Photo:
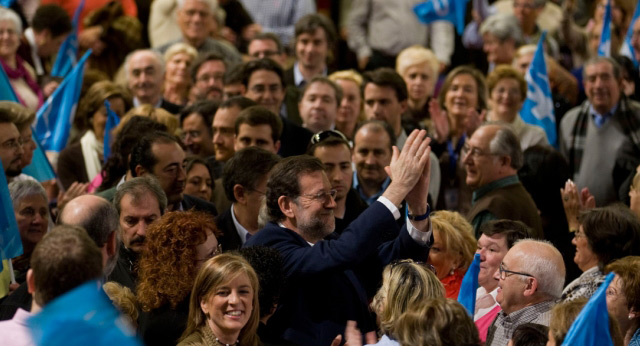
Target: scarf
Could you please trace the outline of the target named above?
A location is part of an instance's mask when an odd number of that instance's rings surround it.
[[[92,181],[100,172],[102,163],[99,158],[99,153],[103,153],[103,143],[98,140],[92,130],[88,130],[83,136],[80,141],[81,145],[82,152],[85,164],[85,167],[89,181]]]
[[[44,100],[42,91],[36,81],[32,77],[24,65],[25,63],[21,57],[17,53],[15,57],[16,61],[16,68],[11,68],[4,60],[0,58],[0,63],[4,69],[9,79],[23,79],[32,91],[37,95],[38,99],[38,108],[42,105]],[[22,99],[19,94],[16,93],[18,100],[22,105],[26,106],[25,102]]]

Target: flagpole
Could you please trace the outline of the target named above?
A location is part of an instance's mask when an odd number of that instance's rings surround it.
[[[12,264],[12,260],[10,259],[7,260],[8,264],[8,267],[10,275],[10,280],[11,284],[15,284],[18,282],[16,282],[14,270]]]

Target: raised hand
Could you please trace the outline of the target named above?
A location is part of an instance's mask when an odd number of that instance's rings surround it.
[[[441,109],[437,100],[433,98],[429,103],[429,112],[436,131],[434,138],[440,143],[444,143],[449,136],[450,130],[450,126],[448,117],[446,111]]]
[[[413,190],[423,174],[425,166],[429,162],[430,147],[429,149],[430,139],[426,137],[426,130],[414,130],[408,138],[401,153],[394,145],[392,158],[390,166],[384,167],[391,179],[391,183],[383,195],[393,203],[398,206],[411,190]]]
[[[579,194],[577,187],[573,181],[569,180],[565,183],[565,187],[561,191],[562,201],[570,231],[579,229],[580,225],[578,218],[580,211],[595,208],[596,204],[595,198],[587,188],[583,188]]]

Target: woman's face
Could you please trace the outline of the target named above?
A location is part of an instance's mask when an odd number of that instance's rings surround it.
[[[193,59],[188,54],[184,53],[177,53],[172,56],[166,63],[166,76],[167,80],[177,83],[188,83],[190,79],[188,71]]]
[[[617,320],[620,325],[623,335],[630,325],[628,303],[626,296],[624,294],[622,284],[622,279],[616,274],[613,280],[606,291],[606,300],[608,312]]]
[[[621,7],[617,5],[615,0],[611,0],[611,20],[613,24],[619,27],[628,25],[628,23],[623,23],[624,17],[625,17]],[[597,6],[594,14],[594,18],[597,23],[601,23],[604,19],[605,12],[607,3],[607,0],[600,0]]]
[[[101,106],[99,110],[93,114],[91,121],[92,129],[99,142],[104,138],[104,133],[106,125],[107,119],[107,112],[105,106]],[[111,109],[116,113],[120,119],[125,113],[125,104],[123,99],[119,97],[112,97],[107,99],[109,100]]]
[[[208,201],[211,199],[212,191],[212,180],[208,170],[206,166],[202,164],[197,163],[192,166],[190,171],[187,174],[187,181],[185,186],[184,193],[198,197]]]
[[[491,92],[490,98],[494,120],[505,121],[503,122],[511,123],[515,118],[522,106],[524,100],[522,99],[520,86],[517,80],[513,78],[504,78],[499,80]]]
[[[23,147],[23,154],[21,158],[21,162],[22,168],[27,167],[31,162],[33,157],[33,153],[36,148],[36,144],[32,137],[32,131],[30,126],[26,126],[21,132],[20,135],[23,142],[22,149]]]
[[[478,107],[478,88],[475,80],[470,74],[460,74],[454,77],[445,96],[445,106],[449,114],[457,119],[465,119],[470,109],[474,109]]]
[[[362,101],[360,93],[360,89],[356,83],[350,80],[341,79],[336,82],[343,90],[343,96],[337,112],[336,119],[337,123],[351,123],[355,124],[361,111]]]
[[[226,339],[237,340],[241,330],[248,322],[253,310],[253,298],[255,293],[247,275],[242,273],[231,280],[221,285],[214,290],[206,300],[201,301],[201,309],[208,317],[207,323],[212,330],[214,335],[221,339]]]
[[[196,259],[198,268],[206,261],[219,253],[219,244],[216,237],[211,230],[207,230],[207,237],[204,243],[200,244],[196,246]]]
[[[23,246],[33,248],[42,238],[46,234],[48,226],[48,202],[43,196],[37,195],[26,196],[19,204],[18,208],[14,210]]]
[[[0,57],[8,57],[12,58],[16,53],[20,43],[19,34],[16,29],[14,22],[10,20],[0,20]]]
[[[435,74],[426,62],[421,64],[413,65],[406,69],[403,78],[407,86],[409,98],[415,102],[425,101],[432,95],[435,82]]]
[[[489,63],[500,64],[511,64],[515,54],[516,49],[516,45],[512,39],[501,40],[492,34],[488,33],[483,34],[483,49],[487,56],[487,60]]]
[[[444,278],[449,275],[451,271],[457,269],[460,264],[459,261],[450,254],[443,242],[440,231],[435,228],[433,230],[434,242],[429,252],[428,263],[434,266],[437,275],[439,279]]]
[[[589,244],[583,228],[584,227],[580,226],[579,230],[575,232],[572,242],[573,245],[576,246],[576,252],[574,257],[574,261],[583,272],[597,265],[598,263],[598,259],[596,255],[592,250]]]

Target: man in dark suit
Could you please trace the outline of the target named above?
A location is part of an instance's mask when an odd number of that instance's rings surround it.
[[[323,164],[315,157],[299,156],[283,159],[273,169],[267,184],[266,207],[270,223],[247,242],[244,247],[260,245],[274,248],[280,251],[287,280],[277,310],[266,326],[287,342],[304,345],[329,345],[336,335],[342,333],[347,320],[355,320],[364,332],[374,331],[375,324],[368,310],[367,288],[379,281],[383,267],[395,259],[407,257],[423,260],[428,256],[432,235],[426,198],[429,185],[429,142],[424,131],[415,131],[409,138],[403,152],[395,153],[389,169],[394,179],[385,193],[362,214],[336,239],[322,240],[334,230],[335,193],[325,173]],[[397,228],[396,219],[401,217],[397,207],[404,198],[408,202],[411,222],[406,225],[395,240],[382,244],[379,235],[385,228]]]
[[[179,114],[182,107],[168,101],[163,98],[162,90],[165,71],[163,58],[159,53],[150,49],[142,49],[134,51],[127,56],[125,60],[125,69],[128,89],[129,88],[134,96],[133,101],[135,107],[144,104],[150,104],[158,108],[162,108],[175,115]]]
[[[273,153],[257,147],[249,147],[238,151],[226,164],[223,171],[222,182],[226,196],[232,203],[231,208],[216,218],[217,227],[223,232],[223,236],[218,240],[224,251],[237,250],[252,236],[259,231],[258,218],[259,210],[265,195],[267,181],[270,170],[281,159]]]

